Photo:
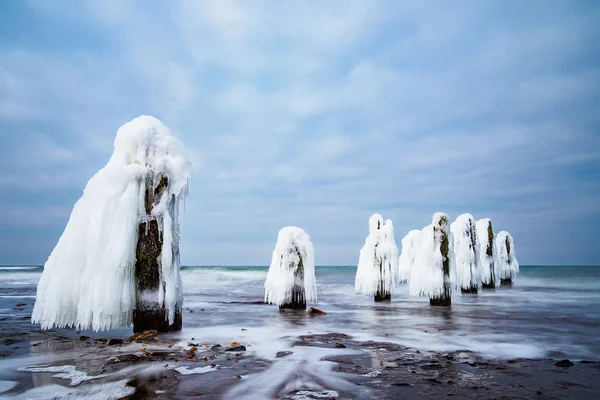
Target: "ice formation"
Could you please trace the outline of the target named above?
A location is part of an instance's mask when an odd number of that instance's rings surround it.
[[[514,279],[519,272],[519,264],[516,258],[514,244],[512,236],[507,231],[502,231],[498,233],[496,240],[496,248],[498,252],[499,268],[499,276],[501,280],[507,280]]]
[[[265,283],[265,302],[280,306],[297,302],[304,303],[317,301],[317,292],[314,265],[314,251],[309,235],[301,228],[290,226],[280,229],[278,239],[272,255],[272,259]],[[304,292],[304,299],[302,299],[302,292]]]
[[[483,285],[493,287],[499,282],[498,265],[498,260],[495,240],[495,236],[493,232],[492,221],[488,218],[477,220],[476,225],[477,236],[480,244],[480,250],[481,280]]]
[[[481,285],[481,263],[479,251],[480,249],[480,244],[478,240],[474,218],[471,214],[466,213],[459,216],[451,225],[451,230],[454,240],[454,247],[458,284],[462,290],[469,291],[476,291]]]
[[[384,223],[381,215],[376,213],[371,216],[369,220],[369,234],[365,241],[365,244],[360,251],[359,261],[355,281],[355,291],[360,294],[373,295],[378,293],[386,295],[392,293],[395,286],[399,279],[398,268],[399,257],[398,256],[398,249],[395,242],[393,224],[391,220],[387,219]]]
[[[421,232],[420,230],[411,230],[402,240],[402,249],[399,260],[399,279],[401,282],[405,282],[409,280],[410,276],[410,272],[414,264],[419,244],[419,239]]]
[[[134,272],[139,225],[156,220],[162,233],[162,249],[160,263],[160,290],[153,294],[166,309],[170,322],[174,317],[176,306],[182,304],[182,290],[179,272],[178,244],[179,238],[178,205],[187,195],[188,179],[191,174],[191,165],[180,142],[172,136],[170,130],[157,119],[150,116],[140,116],[118,128],[114,144],[114,151],[108,163],[89,180],[81,197],[75,205],[65,230],[44,266],[44,270],[38,285],[36,302],[32,314],[32,322],[41,324],[42,329],[70,327],[81,329],[108,330],[131,325],[133,311],[136,305],[136,287]],[[145,204],[145,190],[153,190],[166,178],[169,184],[153,204]]]
[[[449,225],[449,217],[444,213],[435,213],[432,219],[432,223],[421,230],[416,247],[414,264],[410,271],[409,287],[410,295],[414,297],[424,296],[433,299],[445,297],[449,298],[455,284],[455,270],[453,244],[453,240]]]

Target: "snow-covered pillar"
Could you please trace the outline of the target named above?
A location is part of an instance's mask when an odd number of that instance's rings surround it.
[[[481,273],[482,289],[495,289],[498,273],[498,264],[495,237],[493,230],[492,223],[489,218],[484,218],[476,222],[477,233],[480,245]]]
[[[161,301],[161,293],[164,289],[161,285],[161,265],[163,246],[163,233],[164,225],[160,226],[157,219],[152,217],[153,205],[162,201],[167,201],[167,208],[172,215],[177,206],[175,196],[162,200],[162,196],[168,196],[169,179],[165,177],[160,178],[158,185],[154,186],[154,180],[147,176],[144,201],[145,215],[143,222],[139,224],[135,268],[136,296],[136,307],[133,314],[133,332],[141,332],[152,329],[162,332],[177,331],[182,329],[182,301],[176,301],[173,318],[170,322],[164,301]],[[179,264],[178,242],[176,245],[164,250],[173,253],[169,256]]]
[[[402,246],[402,250],[399,259],[399,282],[408,282],[410,277],[410,272],[414,265],[415,259],[419,244],[419,239],[421,232],[420,230],[411,230],[401,241]]]
[[[447,215],[437,213],[434,217],[433,231],[436,243],[439,243],[439,247],[442,258],[443,290],[439,295],[434,295],[430,296],[430,306],[451,306],[451,295],[452,291],[451,276],[451,251],[449,223]]]
[[[515,277],[519,271],[519,264],[516,258],[513,238],[507,231],[501,231],[498,235],[496,241],[496,247],[498,252],[499,266],[499,273],[502,286],[511,286]]]
[[[40,323],[42,329],[61,328],[92,329],[96,331],[119,329],[134,325],[134,331],[149,329],[168,331],[181,329],[181,314],[183,294],[179,268],[179,205],[187,196],[188,181],[193,169],[184,147],[161,121],[151,116],[140,116],[120,127],[116,134],[113,153],[107,164],[88,181],[82,196],[75,205],[64,231],[46,263],[37,290],[36,301],[32,314],[32,323]]]
[[[451,231],[453,235],[454,243],[454,247],[458,277],[462,293],[468,293],[477,294],[478,290],[481,285],[481,262],[479,252],[480,248],[480,244],[478,240],[474,218],[471,214],[466,213],[459,216],[451,225]]]
[[[398,280],[398,249],[395,242],[393,224],[390,218],[384,222],[382,216],[376,213],[371,216],[369,220],[369,234],[360,253],[355,280],[355,291],[360,294],[373,295],[375,302],[387,302],[391,301],[391,295],[394,287]]]
[[[265,284],[265,303],[276,304],[282,309],[305,309],[308,301],[317,301],[316,283],[314,269],[314,251],[309,235],[301,228],[290,226],[280,230],[277,243],[273,252],[271,263]]]
[[[439,212],[433,215],[432,223],[421,230],[415,249],[414,263],[410,271],[409,288],[411,297],[429,297],[431,306],[451,306],[451,293],[455,285],[455,274],[453,242],[449,226],[449,220],[447,214]]]

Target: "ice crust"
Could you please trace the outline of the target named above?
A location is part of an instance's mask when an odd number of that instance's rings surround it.
[[[141,223],[156,220],[162,233],[162,253],[160,261],[160,289],[155,295],[166,308],[170,323],[174,320],[176,305],[183,300],[181,280],[179,273],[179,204],[187,195],[192,166],[182,145],[162,122],[152,116],[140,116],[118,128],[114,144],[114,151],[108,163],[89,180],[81,197],[75,205],[65,230],[44,266],[44,270],[37,289],[37,297],[32,316],[32,322],[41,324],[42,329],[72,327],[79,329],[109,330],[131,325],[136,301],[134,274],[138,229]],[[145,189],[153,190],[164,176],[168,179],[168,187],[152,206],[150,216],[145,215]]]
[[[519,264],[516,258],[515,248],[513,239],[509,232],[505,231],[502,231],[498,233],[496,240],[496,247],[498,252],[499,268],[499,275],[500,279],[514,279],[519,272]],[[508,251],[506,244],[507,240],[510,246],[510,254]]]
[[[410,272],[414,264],[419,245],[419,240],[421,232],[420,230],[412,230],[401,240],[402,248],[399,260],[399,279],[401,282],[405,282],[409,280],[410,276]]]
[[[451,229],[454,240],[454,248],[458,278],[458,284],[462,289],[477,288],[481,287],[481,272],[480,245],[473,216],[469,212],[459,216],[451,225]]]
[[[476,228],[478,239],[480,244],[479,255],[480,253],[481,276],[481,280],[483,284],[488,284],[492,283],[497,284],[499,281],[499,264],[496,246],[496,239],[495,234],[492,239],[492,243],[491,247],[492,255],[488,255],[487,252],[489,243],[488,236],[488,227],[490,227],[492,223],[488,217],[477,221],[476,224]],[[492,276],[492,269],[494,273]]]
[[[414,297],[426,297],[435,298],[444,295],[444,280],[443,263],[445,259],[441,251],[442,239],[445,234],[448,238],[448,244],[449,272],[448,281],[451,291],[454,288],[456,280],[456,271],[453,246],[453,238],[450,230],[448,214],[438,212],[432,216],[432,223],[421,230],[418,238],[413,266],[410,271],[409,287],[410,295]]]
[[[283,227],[279,232],[278,239],[272,255],[272,259],[265,283],[265,303],[280,305],[289,304],[292,302],[293,288],[295,284],[304,286],[306,302],[317,302],[317,292],[314,265],[314,252],[312,243],[308,234],[301,228],[293,226]],[[304,281],[297,282],[295,273],[299,266],[301,260],[304,276]]]
[[[384,222],[382,216],[376,213],[371,216],[369,220],[369,234],[360,252],[355,281],[355,291],[360,294],[369,295],[373,295],[378,292],[385,294],[393,293],[395,286],[399,280],[399,272],[398,265],[399,261],[398,250],[395,241],[393,223],[389,218]]]

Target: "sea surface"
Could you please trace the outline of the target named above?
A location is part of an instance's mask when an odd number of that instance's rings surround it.
[[[279,311],[276,306],[262,304],[267,267],[199,267],[187,266],[181,268],[184,291],[184,330],[179,334],[183,341],[193,337],[211,338],[218,342],[228,339],[254,344],[257,355],[269,358],[277,351],[285,348],[291,339],[303,334],[337,332],[349,334],[360,340],[376,340],[396,343],[422,350],[439,351],[471,350],[490,358],[502,359],[523,358],[569,358],[573,360],[600,360],[600,267],[560,266],[523,266],[513,286],[481,291],[478,295],[454,294],[451,309],[430,307],[427,299],[409,298],[407,284],[400,285],[389,304],[375,303],[372,298],[354,294],[354,279],[356,268],[351,266],[317,266],[318,303],[313,305],[329,313],[326,317],[309,319],[293,317]],[[29,324],[37,283],[42,271],[41,266],[0,266],[0,338],[17,323],[22,329],[39,330],[39,326]],[[84,333],[93,337],[96,333],[64,330],[61,334],[75,336]],[[14,354],[25,358],[29,349],[23,348]]]

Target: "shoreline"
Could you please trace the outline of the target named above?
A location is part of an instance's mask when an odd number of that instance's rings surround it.
[[[594,398],[600,390],[600,361],[584,360],[563,366],[555,365],[560,361],[551,358],[498,360],[484,357],[472,351],[437,352],[420,350],[384,341],[360,340],[340,332],[301,335],[289,338],[290,345],[270,358],[260,357],[250,343],[213,343],[191,338],[184,344],[180,335],[167,334],[153,335],[129,342],[125,337],[112,338],[111,346],[96,339],[66,337],[54,331],[38,331],[32,330],[24,341],[16,337],[2,336],[3,347],[12,342],[13,351],[3,353],[0,359],[1,364],[12,379],[2,378],[0,398],[61,397],[93,395],[103,398],[194,398],[201,395],[208,398],[233,398],[243,393],[252,398],[321,399],[366,398],[445,398],[452,396],[463,398],[538,398],[547,399],[571,397],[581,399]],[[22,353],[27,341],[29,354]],[[9,391],[10,382],[17,382]]]

